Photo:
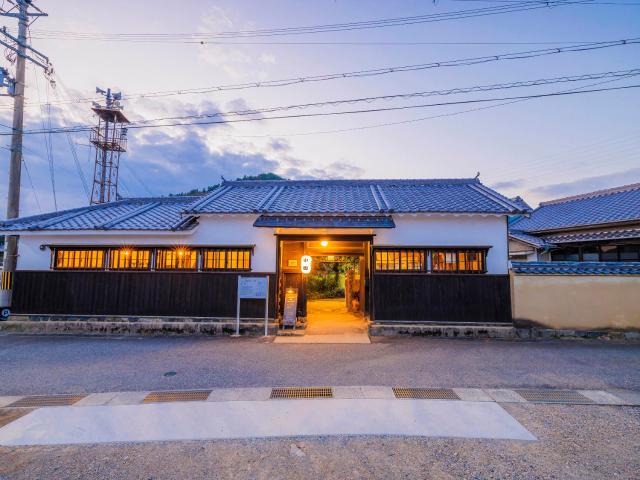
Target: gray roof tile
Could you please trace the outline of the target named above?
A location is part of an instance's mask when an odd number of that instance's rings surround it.
[[[220,188],[209,195],[210,201],[204,200],[188,211],[195,213],[248,213],[258,211],[271,214],[375,214],[385,211],[404,213],[427,213],[431,212],[454,213],[484,213],[513,214],[528,211],[519,202],[515,202],[482,185],[477,179],[452,179],[418,180],[367,180],[283,181],[247,181],[225,182]]]
[[[193,228],[200,214],[224,214],[261,213],[273,215],[322,215],[369,216],[392,213],[461,213],[516,214],[525,212],[521,205],[484,186],[476,179],[439,179],[435,180],[351,180],[301,181],[244,181],[226,182],[205,197],[174,197],[129,199],[116,202],[8,221],[0,222],[0,231],[48,230],[57,231],[97,229],[122,230],[165,230]]]
[[[108,222],[106,228],[110,230],[168,230],[182,218],[182,211],[195,201],[198,197],[162,197],[160,198],[145,198],[127,199],[100,205],[88,206],[70,210],[22,218],[0,222],[0,231],[46,230],[51,231],[86,230],[96,229]],[[184,225],[183,229],[190,229],[196,224],[192,222]],[[137,211],[142,213],[133,215]],[[150,208],[143,209],[144,205]],[[117,220],[122,217],[122,221]]]
[[[605,190],[543,203],[531,213],[530,218],[521,218],[511,223],[510,228],[526,232],[542,232],[552,230],[569,229],[577,227],[620,222],[640,221],[640,184],[634,184],[613,189]]]
[[[640,262],[553,262],[512,262],[512,271],[517,274],[536,275],[640,275]]]

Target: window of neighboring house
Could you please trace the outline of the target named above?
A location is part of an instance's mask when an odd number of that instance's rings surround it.
[[[599,261],[599,249],[597,245],[587,246],[582,247],[581,251],[582,255],[582,261]]]
[[[189,249],[185,247],[177,247],[175,248],[165,248],[157,249],[156,256],[156,270],[195,270],[197,267],[197,251]]]
[[[567,247],[552,252],[551,257],[553,261],[580,261],[579,249],[575,247]]]
[[[109,268],[116,270],[146,270],[150,268],[151,253],[150,249],[129,248],[125,247],[120,249],[114,249],[110,250],[109,261]]]
[[[377,249],[375,252],[375,270],[379,272],[420,272],[426,270],[425,261],[425,252],[421,249]]]
[[[54,257],[53,262],[53,268],[63,270],[97,270],[105,268],[105,249],[79,249],[55,248],[53,253]]]
[[[620,245],[619,249],[620,261],[640,261],[640,245]]]
[[[251,249],[237,249],[216,248],[212,249],[205,249],[203,252],[202,270],[242,270],[246,271],[250,270],[251,253]]]
[[[486,251],[474,249],[458,250],[433,250],[431,253],[431,268],[432,272],[441,273],[482,273],[486,272]]]
[[[600,245],[600,261],[618,261],[618,246],[614,245]]]

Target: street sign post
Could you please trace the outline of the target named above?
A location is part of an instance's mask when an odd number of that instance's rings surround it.
[[[237,310],[236,321],[236,333],[232,336],[240,336],[240,311],[241,299],[265,299],[264,332],[264,336],[268,336],[268,308],[269,286],[269,277],[246,277],[238,276]]]

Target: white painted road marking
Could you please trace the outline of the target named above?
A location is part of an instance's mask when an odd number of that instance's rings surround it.
[[[71,407],[48,407],[37,409],[0,429],[0,446],[44,445],[185,440],[256,438],[298,436],[337,435],[389,435],[522,440],[537,440],[524,427],[496,403],[438,400],[357,399],[312,399],[300,400],[210,402],[182,402],[159,404]]]

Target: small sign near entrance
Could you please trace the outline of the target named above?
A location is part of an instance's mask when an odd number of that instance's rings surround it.
[[[240,276],[238,279],[238,297],[246,299],[263,299],[268,297],[268,277],[244,277]]]
[[[265,299],[264,329],[264,335],[268,336],[268,327],[269,277],[248,277],[238,276],[237,299],[236,332],[233,336],[240,336],[240,311],[241,299]]]
[[[301,269],[302,273],[307,274],[311,272],[312,258],[311,256],[307,255],[303,255],[301,258]]]
[[[297,310],[298,288],[287,288],[285,291],[284,314],[283,315],[283,327],[290,326],[295,328],[297,316]]]

